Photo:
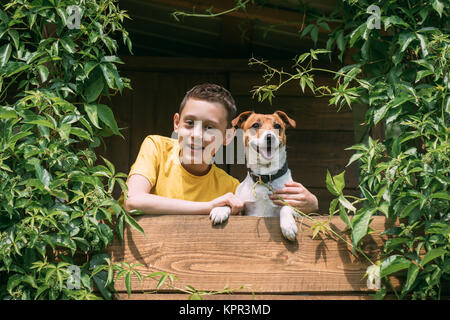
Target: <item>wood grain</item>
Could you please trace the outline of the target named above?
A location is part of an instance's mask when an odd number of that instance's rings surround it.
[[[244,285],[248,286],[235,292],[239,293],[262,292],[268,294],[317,293],[350,292],[367,292],[366,281],[363,276],[368,265],[367,261],[353,256],[349,247],[341,240],[335,240],[334,237],[321,235],[312,240],[311,222],[304,219],[297,221],[299,232],[295,242],[289,242],[282,237],[278,218],[233,216],[223,225],[213,227],[208,216],[170,216],[166,215],[154,216],[147,215],[136,218],[145,231],[145,236],[134,230],[127,229],[124,236],[125,240],[123,245],[117,240],[108,250],[114,262],[124,261],[143,264],[137,269],[144,275],[156,271],[163,271],[176,275],[180,280],[174,284],[181,288],[188,284],[198,289],[219,291],[225,288],[237,289]],[[371,224],[375,232],[363,240],[363,248],[372,259],[376,259],[383,241],[379,233],[387,227],[386,218],[377,216]],[[133,277],[132,284],[134,294],[155,289],[157,281],[149,278],[141,283]],[[330,226],[343,235],[345,224],[335,217]],[[120,292],[126,291],[123,281],[116,283],[116,289]],[[174,289],[167,287],[161,287],[169,292]],[[323,222],[326,217],[316,217]]]
[[[268,100],[259,103],[256,96],[253,100],[249,94],[248,96],[234,96],[238,110],[238,114],[244,111],[252,110],[257,113],[270,114],[277,110],[281,110],[287,113],[289,117],[296,121],[296,127],[294,131],[299,130],[349,131],[353,132],[353,119],[351,110],[345,108],[338,112],[337,108],[328,104],[329,98],[318,98],[305,96],[295,97],[288,97],[282,96],[274,98],[271,105]]]
[[[206,295],[202,296],[203,300],[372,300],[374,299],[371,294],[364,293],[350,294],[344,292],[343,294],[336,293],[327,295],[319,294],[281,294],[277,295],[271,294],[228,294]],[[150,293],[136,294],[131,294],[129,297],[127,293],[119,293],[116,298],[120,300],[189,300],[189,294],[154,294]],[[385,298],[389,300],[389,297]]]

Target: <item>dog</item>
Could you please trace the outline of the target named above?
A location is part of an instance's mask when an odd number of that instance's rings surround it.
[[[285,129],[294,128],[297,124],[282,111],[277,110],[272,114],[258,114],[252,111],[247,111],[240,114],[231,122],[235,129],[241,128],[244,132],[243,136],[248,174],[246,178],[238,186],[235,194],[245,203],[244,210],[244,215],[253,216],[279,217],[281,230],[284,237],[291,241],[295,240],[298,230],[295,218],[299,214],[287,205],[281,206],[275,205],[269,197],[271,191],[261,183],[257,183],[260,179],[274,190],[285,187],[285,183],[293,181],[287,162],[286,141]],[[210,215],[213,224],[218,224],[227,220],[231,212],[230,206],[212,208]]]

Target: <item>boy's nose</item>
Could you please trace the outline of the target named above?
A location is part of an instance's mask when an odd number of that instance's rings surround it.
[[[196,125],[193,128],[192,132],[191,130],[191,136],[194,140],[197,139],[202,139],[203,132],[202,131],[202,126],[200,125]]]

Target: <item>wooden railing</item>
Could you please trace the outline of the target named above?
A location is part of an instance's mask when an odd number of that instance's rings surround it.
[[[180,288],[190,285],[197,289],[219,291],[226,287],[234,289],[246,286],[229,294],[204,296],[205,299],[371,299],[373,291],[368,290],[364,276],[369,262],[362,255],[354,256],[349,245],[335,236],[319,234],[312,240],[311,222],[305,219],[297,219],[299,231],[295,242],[289,242],[282,237],[278,218],[265,218],[238,216],[233,216],[224,225],[212,226],[208,216],[166,216],[145,215],[136,218],[145,231],[145,237],[139,232],[129,228],[125,230],[123,244],[117,239],[108,250],[114,262],[140,263],[144,266],[137,269],[144,275],[157,271],[163,271],[177,276],[179,280],[174,285]],[[164,285],[155,292],[157,281],[145,278],[141,284],[135,276],[132,281],[133,294],[128,298],[124,282],[120,280],[115,284],[120,298],[143,299],[187,299],[189,295]],[[363,239],[363,250],[373,262],[379,254],[384,240],[380,233],[388,227],[386,218],[377,215],[371,225],[375,232]],[[344,224],[338,217],[334,217],[330,225],[333,229],[351,243]],[[326,220],[326,216],[315,219]],[[399,285],[394,279],[394,287]]]

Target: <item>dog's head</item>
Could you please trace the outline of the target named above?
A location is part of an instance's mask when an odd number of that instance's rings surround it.
[[[296,124],[294,120],[288,117],[283,111],[278,110],[271,114],[258,114],[252,111],[243,112],[234,119],[232,121],[232,125],[236,128],[241,128],[244,133],[244,144],[247,151],[254,151],[257,158],[257,162],[262,163],[269,163],[278,155],[280,151],[285,151],[286,141],[286,128],[295,128]]]

